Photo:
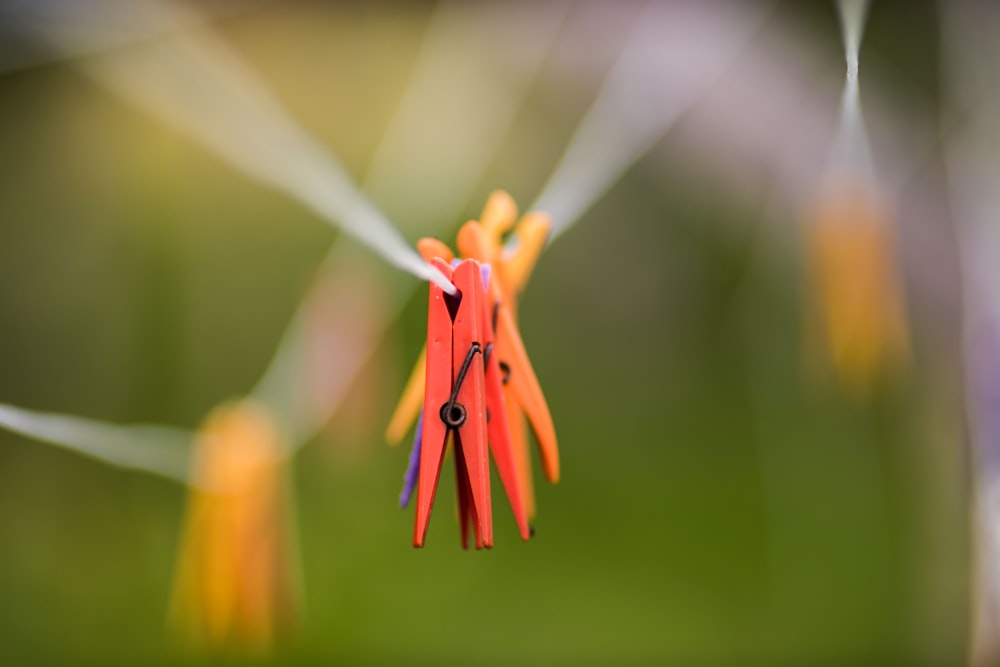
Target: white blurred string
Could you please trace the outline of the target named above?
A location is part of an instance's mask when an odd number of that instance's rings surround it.
[[[400,201],[407,211],[406,222],[426,235],[443,232],[461,213],[471,193],[501,145],[570,9],[567,2],[550,2],[542,4],[469,3],[457,0],[438,4],[425,35],[423,45],[402,100],[382,137],[363,189],[379,201]],[[395,317],[411,290],[400,288],[387,295],[381,309],[365,309],[360,313],[344,308],[331,316],[337,318],[324,333],[322,358],[310,349],[310,314],[316,310],[311,296],[301,305],[285,333],[271,363],[251,394],[269,407],[285,427],[294,448],[307,443],[345,397],[352,382],[379,343],[381,333]],[[337,241],[325,261],[322,273],[344,276],[341,267],[349,265],[362,282],[370,272],[356,261],[351,247]],[[367,291],[374,287],[354,281],[357,289]],[[338,321],[358,316],[356,323]],[[322,275],[315,291],[322,290]],[[364,328],[367,335],[358,335],[358,328]]]
[[[455,287],[437,270],[425,263],[382,212],[361,193],[334,156],[291,117],[252,70],[206,26],[171,5],[151,0],[90,0],[74,2],[67,0],[43,0],[23,6],[24,19],[56,48],[72,53],[95,51],[96,45],[121,42],[123,34],[145,36],[141,41],[98,52],[75,61],[83,71],[115,93],[180,130],[258,182],[279,189],[318,214],[326,222],[345,231],[391,263],[421,279],[432,280],[452,294]]]
[[[629,168],[658,142],[678,118],[724,73],[768,12],[771,3],[673,3],[650,1],[638,16],[634,29],[591,106],[578,126],[568,146],[531,209],[545,211],[553,217],[553,228],[550,241],[571,227]]]
[[[149,2],[116,6],[116,26],[86,24],[94,5],[49,0],[48,4],[31,5],[36,24],[50,40],[71,52],[99,52],[80,64],[97,80],[180,128],[247,173],[288,192],[326,216],[348,221],[344,228],[365,243],[391,256],[393,262],[419,273],[426,268],[383,217],[353,186],[334,159],[293,122],[239,58],[190,17]],[[721,73],[764,14],[761,4],[752,9],[675,9],[652,1],[555,173],[538,207],[556,212],[556,234],[569,226],[637,159],[651,147],[691,102]],[[444,70],[454,77],[456,51],[470,59],[468,24],[459,15],[470,10],[457,3],[444,3],[433,24],[413,83],[377,154],[368,182],[371,188],[391,192],[401,184],[399,156],[425,155],[432,164],[445,164],[462,185],[452,189],[455,204],[464,200],[505,134],[570,5],[550,2],[544,10],[533,8],[530,22],[509,6],[504,40],[521,59],[501,78],[505,84],[491,89],[474,68],[460,69],[467,86],[448,85]],[[273,408],[300,445],[343,399],[350,382],[377,343],[376,336],[354,353],[324,390],[326,410],[306,415],[293,397],[309,360],[304,357],[305,313],[300,309],[271,365],[252,394]],[[466,118],[476,118],[465,139],[459,136],[462,124],[441,115],[439,146],[455,145],[465,149],[449,161],[440,161],[440,150],[413,150],[414,123],[440,107],[448,91],[461,95],[450,104],[465,107]],[[109,439],[122,444],[142,434],[129,427],[102,424]],[[18,432],[50,442],[50,431],[31,431],[42,422],[26,422]],[[482,53],[484,29],[499,24],[504,12],[483,23],[481,15],[476,41]],[[128,47],[113,53],[101,51],[129,34]],[[599,156],[575,170],[575,160],[581,153]],[[185,26],[182,32],[161,36],[163,27]],[[157,36],[140,44],[129,44],[131,38]],[[403,174],[411,183],[414,169]]]
[[[846,68],[845,84],[842,97],[840,124],[831,157],[831,170],[837,174],[848,173],[853,178],[868,184],[874,184],[874,168],[870,146],[861,110],[859,87],[859,51],[868,10],[868,0],[840,0],[838,6],[844,45]]]
[[[572,2],[551,0],[541,3],[469,2],[463,0],[448,0],[438,3],[424,37],[422,47],[400,103],[377,148],[362,190],[396,215],[392,218],[423,235],[463,221],[458,219],[486,169],[504,143],[512,123],[568,15]]]
[[[868,9],[868,0],[839,0],[838,5],[838,11],[841,24],[847,70],[847,82],[854,82],[854,89],[857,90],[858,62],[858,57]]]
[[[421,174],[425,191],[436,194],[432,230],[451,224],[501,143],[568,11],[568,3],[554,2],[538,9],[527,6],[508,8],[503,17],[496,15],[501,6],[471,6],[445,2],[437,10],[408,93],[389,127],[368,180],[388,193],[415,173]],[[369,309],[368,336],[355,336],[361,322],[352,322],[353,312],[338,314],[348,320],[321,341],[335,352],[320,360],[308,349],[310,300],[303,302],[287,330],[273,360],[251,394],[270,408],[290,438],[292,451],[306,442],[344,399],[351,382],[378,344],[379,334],[392,319],[410,291],[398,288],[383,309]],[[170,427],[120,425],[64,415],[41,414],[6,405],[0,412],[0,426],[34,439],[52,444],[119,466],[147,471],[185,483],[190,434]],[[401,170],[400,162],[414,147],[408,132],[422,121],[422,140],[460,143],[464,152],[443,161],[440,151],[420,151],[424,164]],[[353,258],[351,246],[338,240],[324,265],[336,269]],[[454,65],[456,53],[468,53],[471,24],[480,26],[475,36],[479,58],[474,67],[475,54],[467,56],[458,77]],[[76,48],[86,53],[108,45],[87,31],[83,33],[94,43],[78,42]],[[460,113],[430,121],[435,108],[443,104],[462,109]],[[246,74],[239,63],[237,69],[220,70],[222,76]],[[156,88],[157,79],[142,83],[143,90]],[[414,211],[426,211],[427,203],[417,201]],[[491,63],[502,70],[485,76]],[[452,178],[458,168],[462,173],[457,185]],[[137,23],[135,36],[147,34]],[[369,286],[354,284],[360,294]],[[364,281],[363,272],[350,276]],[[231,105],[223,113],[237,113]],[[150,69],[157,76],[169,73]]]
[[[189,445],[192,435],[181,429],[156,425],[121,425],[67,415],[37,412],[0,403],[0,426],[10,431],[88,456],[104,463],[123,468],[144,471],[175,481],[187,483]]]

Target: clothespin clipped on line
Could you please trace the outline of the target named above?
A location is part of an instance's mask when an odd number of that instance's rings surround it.
[[[524,540],[530,536],[528,522],[535,514],[527,425],[531,426],[539,446],[545,475],[552,483],[559,480],[559,458],[553,423],[544,397],[517,329],[516,301],[546,241],[550,226],[547,215],[536,213],[525,216],[514,231],[516,246],[504,249],[501,237],[512,229],[517,218],[517,207],[506,192],[493,192],[479,221],[470,221],[459,231],[458,246],[464,260],[457,260],[445,243],[435,239],[422,239],[417,246],[423,258],[455,279],[467,282],[457,302],[432,285],[428,325],[428,348],[420,355],[385,435],[391,444],[398,444],[416,419],[417,432],[400,502],[405,507],[414,488],[419,492],[414,544],[422,546],[447,436],[453,433],[459,479],[459,511],[463,532],[463,545],[467,545],[468,526],[475,528],[477,547],[492,546],[492,522],[488,495],[489,469],[485,442],[479,445],[479,426],[450,423],[459,421],[457,411],[450,420],[442,410],[445,405],[460,404],[468,420],[468,408],[457,395],[469,396],[464,383],[477,393],[479,370],[470,372],[475,364],[469,360],[482,353],[483,395],[490,418],[486,424],[487,439]],[[429,354],[430,347],[440,345],[434,331],[452,341],[451,365],[440,350]],[[466,318],[458,315],[469,289],[480,306],[465,306]],[[435,298],[451,306],[446,323]],[[479,266],[479,282],[468,276],[478,273],[474,267]],[[478,343],[480,352],[475,352],[471,343]],[[479,394],[470,397],[476,407]],[[442,389],[447,384],[447,397]]]

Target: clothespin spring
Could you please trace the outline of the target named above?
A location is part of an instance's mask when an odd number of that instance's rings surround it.
[[[473,342],[456,378],[448,401],[442,405],[440,412],[440,419],[450,428],[457,428],[465,422],[467,414],[464,406],[457,402],[457,398],[475,355],[482,352],[479,343]]]

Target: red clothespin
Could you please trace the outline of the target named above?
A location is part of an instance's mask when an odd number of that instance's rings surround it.
[[[440,474],[447,437],[452,436],[455,455],[463,546],[468,546],[469,524],[474,529],[477,548],[493,546],[493,536],[488,453],[491,447],[523,537],[528,539],[529,531],[504,412],[501,372],[493,348],[493,335],[482,277],[482,266],[476,260],[464,260],[453,270],[443,259],[437,258],[431,263],[450,278],[460,292],[455,296],[448,295],[432,283],[430,287],[422,441],[420,455],[414,545],[423,546]]]
[[[484,275],[483,296],[481,300],[483,331],[485,335],[484,372],[487,413],[487,432],[490,451],[504,487],[522,539],[527,541],[531,535],[528,506],[525,496],[524,486],[508,420],[504,387],[505,373],[501,366],[496,334],[496,326],[499,303],[490,298],[489,285],[495,285],[496,277],[487,278],[490,269],[483,265]]]
[[[405,508],[414,490],[418,491],[414,546],[423,546],[448,437],[452,436],[455,452],[462,544],[467,547],[470,525],[475,532],[477,548],[492,545],[488,453],[492,453],[523,540],[532,535],[528,522],[535,515],[527,427],[535,433],[546,477],[554,483],[559,479],[559,457],[551,415],[516,326],[516,301],[551,229],[546,215],[540,213],[528,214],[517,223],[517,207],[505,192],[492,193],[479,222],[470,220],[459,233],[458,248],[464,261],[455,260],[453,251],[439,240],[426,238],[417,243],[421,256],[449,277],[459,289],[459,295],[449,297],[432,284],[428,323],[428,345],[419,358],[387,429],[387,438],[392,444],[399,442],[420,413],[400,501]],[[469,405],[478,407],[481,400],[485,405],[486,446],[482,446],[482,425],[465,425]],[[503,248],[502,237],[513,229],[517,241],[514,248]],[[474,360],[481,357],[481,376]]]

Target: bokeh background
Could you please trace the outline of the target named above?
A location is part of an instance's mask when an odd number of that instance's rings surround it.
[[[928,147],[899,184],[900,252],[912,329],[912,363],[884,377],[865,401],[841,390],[811,351],[807,270],[802,257],[797,199],[773,184],[765,155],[789,139],[775,126],[737,128],[758,148],[731,156],[725,133],[687,116],[543,255],[521,303],[522,333],[556,420],[564,475],[557,487],[538,482],[537,536],[522,544],[500,491],[495,489],[496,547],[490,552],[462,552],[453,515],[448,462],[426,549],[411,548],[412,513],[396,506],[407,450],[384,445],[384,425],[424,339],[426,287],[361,247],[351,247],[376,292],[408,295],[401,312],[384,305],[391,322],[329,425],[291,461],[305,609],[298,634],[275,650],[274,664],[422,664],[935,665],[964,663],[969,622],[968,450],[962,393],[957,270],[934,130],[917,135]],[[72,59],[39,59],[24,43],[6,42],[12,65],[0,81],[0,402],[118,422],[156,422],[193,429],[218,401],[247,393],[263,372],[337,233],[294,200],[256,184],[179,133],[81,76]],[[164,627],[186,489],[150,474],[121,470],[5,432],[0,433],[0,662],[7,664],[198,664],[212,659],[177,646]],[[436,5],[429,2],[328,3],[293,0],[249,5],[215,3],[213,26],[361,182],[404,91]],[[577,3],[496,152],[456,218],[438,223],[445,240],[500,187],[526,206],[538,194],[608,69],[637,3],[605,3],[606,25],[572,19],[599,3]],[[874,2],[862,52],[862,96],[873,100],[872,141],[878,147],[880,126],[936,128],[941,100],[939,17],[933,2]],[[772,61],[774,78],[790,80],[795,99],[758,98],[805,124],[836,116],[843,77],[839,27],[832,2],[774,3],[752,44],[792,43],[802,58]],[[426,232],[407,224],[407,201],[378,200],[412,242]],[[448,183],[426,183],[429,192],[446,191]]]

